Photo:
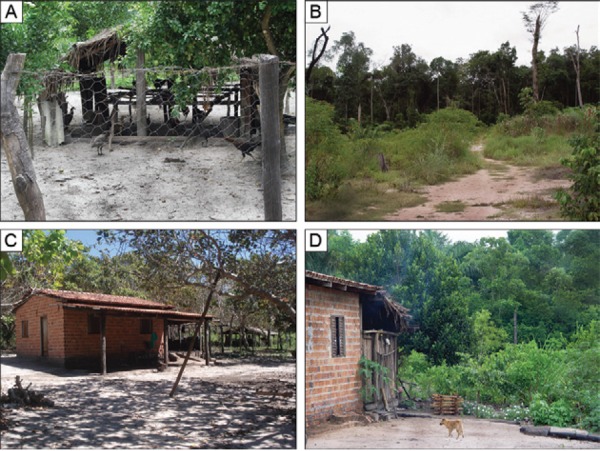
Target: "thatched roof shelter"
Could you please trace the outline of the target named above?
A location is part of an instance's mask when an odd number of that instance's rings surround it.
[[[79,72],[83,73],[96,72],[105,60],[114,61],[117,57],[126,55],[126,44],[119,36],[119,28],[104,30],[93,37],[86,41],[75,43],[64,59],[75,69]]]

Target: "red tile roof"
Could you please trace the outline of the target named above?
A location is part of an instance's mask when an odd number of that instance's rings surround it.
[[[61,290],[43,289],[33,289],[31,293],[24,298],[23,302],[35,295],[43,295],[57,298],[64,302],[68,303],[72,302],[99,305],[108,305],[126,307],[148,308],[170,310],[175,307],[156,302],[134,297],[110,295],[98,293],[78,292]]]
[[[327,284],[331,284],[333,288],[346,290],[347,288],[351,288],[355,291],[367,293],[375,293],[383,290],[383,287],[354,281],[307,270],[306,273],[306,281],[316,283],[320,285]]]

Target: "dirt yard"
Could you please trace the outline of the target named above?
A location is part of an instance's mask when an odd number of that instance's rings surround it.
[[[474,173],[444,184],[426,187],[423,194],[428,198],[424,204],[410,208],[405,208],[385,217],[385,220],[401,221],[408,220],[475,221],[492,220],[542,220],[559,219],[556,205],[552,198],[552,194],[556,189],[569,187],[571,182],[565,178],[565,172],[560,170],[550,171],[541,171],[534,168],[513,166],[492,159],[482,158],[487,167]],[[457,211],[444,211],[443,206],[452,203],[461,204]],[[476,144],[470,149],[475,152],[482,152],[482,144]],[[517,207],[521,202],[525,207]]]
[[[463,418],[464,438],[456,439],[456,431],[449,438],[446,427],[439,425],[441,417],[429,418],[403,418],[361,426],[340,427],[309,436],[306,449],[323,449],[327,448],[346,449],[391,449],[395,448],[428,449],[458,448],[469,449],[503,448],[508,449],[534,449],[573,448],[598,449],[598,444],[593,442],[532,436],[525,435],[519,432],[519,426],[515,425],[468,418]]]
[[[206,148],[201,142],[189,143],[181,150],[181,142],[131,142],[115,144],[111,153],[105,145],[101,156],[90,146],[91,138],[75,138],[69,143],[53,148],[42,145],[39,115],[34,107],[34,166],[39,186],[44,199],[47,220],[61,221],[261,221],[265,218],[262,184],[261,148],[252,153],[256,160],[247,157],[242,160],[241,152],[222,138],[210,137]],[[282,176],[282,208],[284,221],[294,221],[296,217],[296,140],[295,129],[289,129],[285,141],[288,164]],[[5,154],[1,154],[1,205],[0,220],[5,221],[20,221],[24,218],[15,194]],[[210,119],[214,126],[225,112],[223,107],[216,107]],[[152,107],[152,122],[161,123],[160,111]],[[82,123],[77,109],[72,124]],[[70,92],[73,104],[77,105],[76,94]]]
[[[167,371],[143,370],[110,373],[106,376],[56,369],[49,372],[47,368],[38,364],[25,363],[13,356],[3,356],[1,362],[1,380],[3,392],[13,386],[16,374],[22,376],[24,388],[32,382],[32,390],[43,393],[56,403],[54,408],[8,409],[9,430],[1,432],[1,443],[3,448],[133,448],[137,449],[164,448],[296,448],[296,370],[294,361],[220,359],[218,365],[208,367],[195,362],[186,368],[177,393],[173,399],[168,396],[179,369],[171,366]]]

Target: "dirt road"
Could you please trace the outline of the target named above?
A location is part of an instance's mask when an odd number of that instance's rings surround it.
[[[296,448],[296,382],[295,365],[292,360],[221,360],[219,365],[207,367],[194,361],[186,368],[176,396],[172,399],[168,395],[179,369],[171,366],[167,371],[139,370],[110,373],[106,376],[75,371],[57,370],[48,371],[47,367],[23,362],[13,356],[1,358],[1,380],[3,392],[12,386],[16,375],[20,375],[25,385],[32,383],[32,389],[41,392],[56,403],[54,408],[36,409],[10,409],[7,416],[11,423],[8,430],[1,433],[1,443],[3,448],[133,448],[138,449],[163,448]]]
[[[547,437],[537,437],[525,435],[519,432],[519,426],[482,420],[463,418],[464,430],[464,438],[457,439],[455,431],[450,438],[445,427],[439,425],[440,419],[436,417],[430,418],[403,418],[362,426],[342,427],[315,435],[308,438],[307,449],[324,449],[328,448],[345,449],[391,449],[395,448],[428,449],[456,448],[469,449],[503,448],[508,449],[537,449],[574,448],[597,449],[599,444],[592,442],[559,439]]]
[[[423,194],[429,199],[423,204],[415,207],[402,209],[385,217],[385,220],[399,221],[414,220],[466,221],[499,220],[539,220],[558,219],[556,209],[552,207],[552,193],[558,188],[571,186],[563,170],[549,171],[545,176],[534,168],[513,166],[490,159],[483,158],[486,168],[448,183],[426,187]],[[538,208],[511,208],[510,204],[516,200]],[[470,150],[478,153],[482,151],[482,144],[475,144]],[[456,204],[455,211],[444,211],[444,206]]]

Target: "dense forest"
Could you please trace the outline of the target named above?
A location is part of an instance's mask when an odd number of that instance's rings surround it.
[[[351,119],[360,120],[363,124],[386,125],[399,129],[413,127],[423,120],[423,115],[448,107],[460,108],[471,112],[484,124],[493,124],[505,117],[524,113],[524,105],[519,98],[532,87],[532,67],[516,66],[517,50],[508,42],[503,42],[495,52],[481,50],[464,59],[450,61],[441,56],[427,62],[416,54],[410,44],[403,44],[393,47],[393,55],[388,64],[379,68],[372,68],[371,50],[350,31],[335,42],[330,52],[338,57],[336,71],[325,65],[316,66],[307,84],[307,96],[334,105],[336,122],[346,127]],[[542,51],[538,53],[540,101],[546,102],[543,107],[561,109],[580,105],[577,92],[577,75],[574,59],[578,49],[573,45],[560,50],[555,48],[547,55]],[[600,50],[594,46],[589,49],[579,49],[580,84],[583,103],[597,104],[600,100]]]
[[[207,307],[209,313],[220,319],[222,325],[241,330],[242,339],[247,329],[252,328],[275,332],[293,339],[296,321],[296,269],[295,231],[250,231],[242,230],[220,231],[99,231],[98,236],[101,252],[94,252],[79,241],[70,239],[63,230],[25,230],[23,253],[2,254],[2,303],[3,307],[0,325],[0,347],[5,348],[14,345],[14,318],[9,308],[28,288],[47,288],[140,297],[175,306],[185,311],[201,312]],[[215,299],[207,306],[207,298],[218,273]],[[242,340],[242,345],[249,349],[246,341]]]
[[[508,41],[501,43],[497,51],[481,50],[452,62],[441,55],[428,62],[408,43],[393,44],[393,55],[387,64],[377,66],[371,59],[373,51],[350,30],[328,48],[327,29],[314,42],[309,44],[306,90],[306,182],[307,218],[313,220],[381,220],[391,213],[422,204],[426,198],[417,194],[422,186],[439,184],[490,167],[481,157],[504,164],[530,167],[532,178],[570,180],[570,187],[557,189],[548,196],[532,195],[519,209],[529,208],[538,219],[598,220],[600,186],[596,175],[600,164],[599,151],[600,52],[595,45],[587,49],[579,47],[578,29],[562,49],[554,48],[548,54],[536,47],[542,37],[535,25],[542,27],[558,9],[558,2],[547,1],[534,4],[523,12],[523,24],[533,40],[531,66],[517,65],[517,49]],[[471,152],[475,143],[480,143],[482,152]],[[326,64],[335,58],[337,62],[334,70]]]
[[[506,238],[483,238],[476,242],[451,242],[442,232],[430,231],[381,230],[368,236],[365,242],[356,241],[348,231],[329,231],[328,253],[306,253],[307,269],[383,286],[397,302],[408,308],[412,317],[412,332],[400,337],[402,363],[398,377],[411,383],[408,396],[428,398],[432,393],[458,393],[466,399],[466,413],[512,419],[532,418],[537,424],[576,425],[600,431],[600,406],[597,394],[597,369],[600,358],[599,328],[600,324],[600,230],[564,230],[556,233],[545,230],[510,230]]]

